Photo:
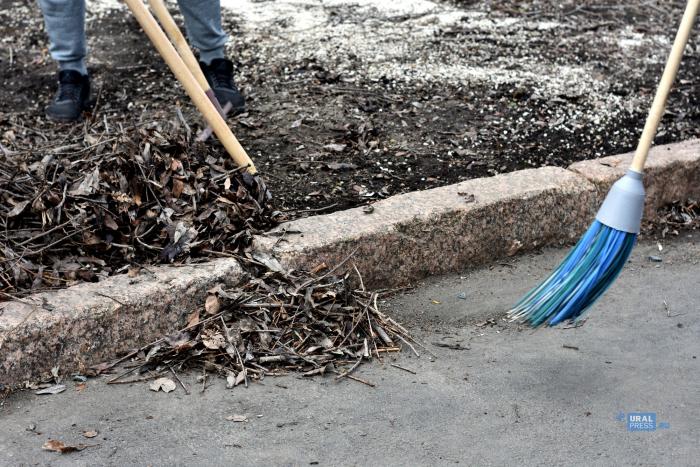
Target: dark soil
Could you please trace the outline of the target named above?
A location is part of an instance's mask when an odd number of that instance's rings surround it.
[[[597,124],[587,121],[577,122],[576,113],[596,114],[595,101],[573,93],[552,98],[539,96],[535,85],[496,85],[485,82],[462,87],[438,81],[418,83],[356,79],[350,84],[326,63],[303,59],[281,64],[260,54],[270,50],[242,35],[238,18],[232,12],[225,15],[241,75],[239,81],[248,96],[249,112],[232,122],[233,129],[265,175],[281,210],[343,209],[397,193],[434,187],[462,180],[543,165],[564,166],[578,160],[632,150],[645,117],[646,104],[622,110],[612,117],[602,114]],[[647,105],[655,87],[667,50],[639,50],[633,63],[624,63],[616,45],[606,47],[598,38],[625,30],[672,38],[684,1],[636,1],[613,6],[602,2],[495,2],[455,1],[467,11],[488,12],[488,18],[519,17],[544,21],[556,20],[565,26],[556,30],[487,32],[453,26],[439,31],[429,42],[429,50],[415,50],[416,56],[450,54],[472,64],[485,64],[499,57],[520,58],[545,63],[568,64],[594,69],[608,85],[608,93],[641,98]],[[180,106],[192,127],[200,121],[164,66],[127,12],[117,11],[94,16],[90,22],[91,68],[98,105],[91,118],[126,124],[159,118],[176,119],[175,106]],[[34,3],[0,0],[0,36],[4,38],[0,74],[0,142],[11,150],[36,150],[40,142],[54,142],[80,129],[50,123],[43,118],[43,107],[52,94],[54,66],[49,59],[39,10]],[[676,141],[698,135],[698,83],[700,63],[694,38],[683,61],[679,85],[672,96],[657,143]],[[353,21],[352,10],[338,10],[334,17],[340,24]],[[643,64],[644,72],[626,73]]]

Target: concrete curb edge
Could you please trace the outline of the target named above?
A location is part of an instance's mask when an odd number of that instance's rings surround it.
[[[396,196],[376,202],[370,215],[359,208],[295,220],[255,239],[254,248],[258,253],[273,255],[287,268],[310,268],[325,262],[330,267],[355,252],[346,269],[358,268],[367,287],[389,287],[409,283],[431,275],[455,272],[545,246],[560,245],[574,241],[592,220],[609,187],[623,174],[633,154],[625,154],[572,164],[568,169],[549,167],[529,169]],[[0,303],[0,383],[13,389],[25,381],[41,379],[57,367],[64,375],[106,360],[181,327],[190,313],[201,307],[208,290],[219,282],[232,287],[245,281],[245,273],[234,259],[220,259],[183,267],[168,266],[150,267],[151,273],[134,278],[115,276],[95,284],[80,284],[60,291],[35,294],[20,301]],[[660,206],[675,200],[700,198],[700,138],[654,148],[650,154],[645,179],[647,192],[646,219],[652,218]]]

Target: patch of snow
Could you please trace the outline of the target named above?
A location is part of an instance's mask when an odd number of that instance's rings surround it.
[[[125,9],[126,5],[122,1],[118,0],[88,0],[86,3],[86,9],[89,14],[98,14],[112,10],[116,10]]]
[[[440,82],[461,85],[489,82],[497,85],[508,84],[535,83],[539,93],[545,96],[568,94],[574,86],[583,94],[604,89],[605,84],[593,79],[590,73],[582,68],[559,66],[544,66],[540,63],[508,57],[498,57],[487,65],[481,65],[437,52],[426,56],[417,55],[416,50],[426,49],[426,42],[434,40],[436,30],[456,25],[463,30],[473,30],[479,33],[511,28],[525,28],[533,30],[548,30],[561,26],[556,22],[529,22],[517,17],[489,17],[485,12],[464,10],[425,0],[302,0],[263,2],[248,0],[222,0],[222,5],[241,18],[241,26],[251,41],[265,48],[264,54],[270,59],[286,63],[311,59],[342,75],[346,81],[387,79],[405,83]]]
[[[553,21],[543,21],[535,23],[537,28],[535,29],[540,30],[550,30],[555,29],[561,27],[561,23]]]
[[[299,62],[311,61],[340,75],[345,82],[388,79],[400,83],[419,84],[429,82],[438,82],[457,86],[489,83],[494,86],[509,85],[526,85],[544,99],[572,95],[597,105],[602,104],[612,113],[621,104],[619,98],[608,92],[607,81],[594,77],[595,72],[586,68],[552,63],[548,60],[537,60],[530,56],[493,55],[485,63],[477,54],[473,59],[466,51],[470,46],[468,39],[477,48],[482,37],[494,36],[513,42],[512,46],[498,46],[495,50],[515,50],[525,44],[517,41],[525,31],[551,31],[563,26],[555,21],[532,21],[522,17],[491,16],[485,11],[474,11],[428,0],[220,0],[227,15],[237,17],[242,40],[254,49],[258,60],[283,68]],[[656,39],[635,32],[630,28],[599,38],[604,41],[617,42],[622,49],[630,49]],[[91,12],[124,8],[119,0],[95,0],[88,3]],[[451,28],[468,34],[441,38],[437,34]]]
[[[638,47],[644,45],[645,39],[645,35],[642,33],[632,33],[625,37],[619,38],[618,43],[619,47],[625,49],[625,48]]]

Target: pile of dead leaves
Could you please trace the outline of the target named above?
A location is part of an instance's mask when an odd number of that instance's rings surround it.
[[[240,171],[217,144],[195,143],[187,127],[170,122],[139,124],[129,127],[108,124],[106,120],[75,127],[66,127],[66,134],[45,141],[32,133],[5,135],[6,139],[17,140],[17,150],[12,147],[0,147],[0,295],[7,297],[48,288],[63,287],[77,281],[94,281],[133,266],[162,261],[171,262],[236,250],[250,241],[252,234],[275,225],[275,214],[266,207],[265,194]]]
[[[401,350],[402,345],[408,346],[418,355],[413,344],[418,345],[401,325],[380,311],[378,305],[378,293],[350,288],[347,276],[336,277],[331,270],[322,275],[294,274],[275,267],[274,260],[265,265],[249,258],[248,269],[262,268],[257,276],[240,289],[224,290],[219,286],[211,291],[203,307],[191,315],[186,326],[181,330],[134,351],[115,362],[93,368],[98,374],[107,371],[128,360],[127,370],[112,378],[110,382],[141,381],[155,379],[152,390],[174,391],[173,377],[188,391],[177,375],[181,370],[194,369],[201,371],[203,387],[209,374],[225,377],[229,388],[268,376],[299,372],[306,376],[335,373],[339,379],[345,377],[373,385],[350,374],[364,361]]]

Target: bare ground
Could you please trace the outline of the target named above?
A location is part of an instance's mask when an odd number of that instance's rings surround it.
[[[632,150],[684,4],[680,1],[634,2],[611,6],[603,2],[518,2],[514,5],[484,1],[327,1],[278,2],[252,1],[224,2],[227,29],[231,33],[230,54],[237,62],[240,83],[248,97],[250,111],[231,124],[268,179],[281,210],[341,209],[397,193],[434,187],[465,179],[543,165],[566,165],[573,161]],[[179,105],[192,126],[200,121],[128,12],[104,1],[90,4],[89,27],[92,71],[98,105],[90,118],[120,125],[155,119],[174,119]],[[28,150],[79,134],[80,127],[58,126],[43,119],[43,108],[52,93],[54,67],[47,54],[40,13],[33,2],[2,0],[2,56],[0,103],[0,142],[11,150]],[[699,56],[694,38],[686,53],[678,87],[672,96],[657,142],[669,142],[697,136]]]
[[[118,1],[104,0],[89,3],[88,26],[95,105],[80,125],[59,125],[47,121],[42,112],[54,89],[55,66],[49,58],[40,12],[32,1],[0,0],[0,229],[0,293],[59,287],[158,261],[175,240],[188,238],[167,260],[230,253],[249,238],[248,234],[289,218],[352,207],[395,194],[530,167],[549,165],[566,166],[573,161],[632,150],[640,130],[684,2],[636,1],[614,6],[598,2],[463,2],[353,0],[223,1],[225,25],[231,36],[228,53],[237,63],[238,81],[248,99],[249,112],[231,120],[232,127],[251,154],[275,196],[271,209],[262,213],[244,199],[227,175],[234,169],[219,144],[192,144],[190,137],[202,122],[131,16]],[[698,136],[698,49],[693,37],[656,141],[669,142]],[[687,223],[680,210],[693,219],[697,205],[675,206],[674,222]],[[97,190],[86,198],[79,187],[90,179],[88,191]]]

